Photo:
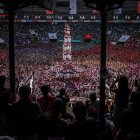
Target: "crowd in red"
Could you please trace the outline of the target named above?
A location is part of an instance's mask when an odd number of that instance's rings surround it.
[[[63,139],[68,136],[66,139],[70,140],[76,138],[81,140],[83,135],[85,139],[92,134],[94,129],[93,139],[99,139],[95,136],[99,135],[99,132],[96,133],[97,129],[95,120],[87,120],[86,115],[95,119],[98,120],[100,88],[99,86],[100,78],[100,45],[90,43],[87,45],[91,45],[87,50],[86,43],[81,43],[82,49],[80,50],[72,49],[72,60],[70,68],[71,68],[77,71],[73,77],[65,78],[67,77],[58,78],[61,70],[63,70],[65,66],[62,60],[62,43],[44,43],[40,42],[32,44],[30,43],[35,41],[34,38],[28,40],[26,40],[29,33],[22,29],[23,33],[22,37],[20,32],[15,32],[20,39],[19,42],[23,42],[22,47],[16,44],[15,55],[16,81],[18,97],[19,97],[16,103],[12,103],[13,115],[10,119],[12,120],[16,131],[15,134],[19,139],[21,138],[25,139],[29,136],[28,133],[35,134],[37,130],[33,129],[34,124],[36,126],[33,121],[35,119],[40,115],[39,120],[38,132],[41,140],[45,134],[46,130],[54,136],[53,132],[59,137],[57,140]],[[131,91],[135,90],[135,83],[140,74],[140,56],[139,35],[133,35],[133,31],[131,34],[131,38],[125,43],[117,43],[113,45],[114,38],[117,38],[116,42],[123,32],[115,25],[112,30],[114,37],[107,39],[107,64],[106,68],[108,71],[108,75],[106,81],[106,104],[105,113],[107,120],[111,129],[111,133],[115,130],[118,132],[114,134],[116,140],[122,140],[132,129],[130,125],[129,126],[130,130],[124,130],[124,127],[120,125],[120,116],[124,113],[122,109],[127,108],[128,102],[128,97]],[[1,75],[5,75],[9,81],[9,75],[8,50],[7,45],[0,47],[0,69]],[[132,110],[135,114],[135,119],[131,117],[131,113],[127,110],[124,114],[123,119],[126,120],[125,129],[128,123],[136,119],[135,126],[139,122],[137,108],[136,106],[139,106],[139,96],[134,94],[130,102],[133,103]],[[66,112],[66,105],[70,100],[68,96],[81,96],[86,97],[86,105],[78,102],[73,110],[75,116],[74,121],[72,116]],[[47,111],[42,113],[43,109],[42,106],[48,107],[48,103],[52,103],[51,114],[48,122],[48,116],[46,116]],[[56,97],[62,98],[65,103],[65,115],[61,111],[62,102],[54,99]],[[45,93],[41,90],[44,84],[49,85],[49,89],[47,89],[47,98],[43,97]],[[28,25],[37,33],[38,31],[36,27],[39,27],[35,25]],[[59,126],[55,125],[59,122],[64,126],[61,132],[59,130]],[[83,27],[80,27],[73,33],[75,35]],[[62,25],[54,27],[54,32],[60,26],[62,29]],[[135,29],[130,26],[127,31],[131,31]],[[3,109],[0,105],[0,113],[3,113]],[[2,84],[0,91],[5,90]],[[5,101],[1,95],[1,103]],[[9,103],[7,108],[7,101],[6,103],[6,110],[9,109]],[[114,85],[118,82],[120,82],[120,86]],[[69,130],[67,132],[62,134],[65,130]],[[23,136],[25,131],[27,137]],[[8,88],[8,83],[4,86]],[[125,116],[130,116],[127,120]],[[105,137],[102,133],[102,139]],[[73,28],[78,25],[74,24]],[[81,35],[76,37],[79,39]],[[28,130],[26,126],[30,126]],[[78,130],[74,127],[78,126]],[[53,131],[49,131],[51,127]],[[44,24],[41,27],[46,27]],[[121,77],[123,82],[121,84]],[[70,121],[72,124],[68,125]],[[87,126],[88,131],[85,130]],[[20,26],[24,28],[24,25]],[[24,85],[29,85],[30,87],[26,86]],[[35,103],[31,101],[33,99]],[[82,131],[79,133],[79,129]],[[64,99],[63,95],[66,96]],[[98,37],[98,32],[96,34]],[[112,125],[112,120],[114,124]],[[67,136],[65,134],[68,132]],[[120,135],[122,139],[119,138]]]

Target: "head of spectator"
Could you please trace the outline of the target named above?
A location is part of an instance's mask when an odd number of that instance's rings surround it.
[[[24,85],[20,87],[19,91],[19,95],[22,101],[23,100],[29,100],[30,99],[31,89],[29,86]]]
[[[41,87],[41,91],[43,95],[43,96],[47,96],[48,94],[51,90],[50,91],[50,86],[48,85],[44,85],[42,86]]]
[[[97,97],[96,94],[97,93],[91,93],[89,96],[90,101],[93,103],[95,102]]]
[[[85,104],[80,101],[79,101],[75,103],[73,107],[73,112],[77,120],[85,120],[87,114],[87,110],[85,105],[83,105]]]
[[[66,89],[65,88],[61,88],[60,91],[60,96],[64,96],[66,93]]]
[[[118,87],[120,90],[124,90],[129,88],[128,85],[128,78],[124,75],[120,75],[118,78]]]

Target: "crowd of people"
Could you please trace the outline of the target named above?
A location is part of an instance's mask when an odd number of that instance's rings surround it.
[[[98,140],[101,133],[99,122],[99,109],[100,87],[100,25],[92,23],[70,23],[72,40],[81,40],[81,43],[72,43],[72,59],[67,66],[63,60],[63,43],[58,41],[64,39],[64,23],[59,23],[55,24],[49,23],[44,24],[28,23],[16,23],[15,28],[15,53],[16,91],[17,99],[15,104],[10,99],[10,94],[7,90],[9,87],[9,79],[8,40],[8,28],[6,24],[0,23],[3,26],[0,26],[0,36],[5,42],[0,44],[0,75],[5,75],[7,80],[2,76],[5,80],[1,83],[0,92],[0,99],[2,103],[2,107],[0,109],[1,116],[3,112],[13,114],[11,115],[7,114],[8,128],[0,130],[5,136],[5,132],[10,135],[15,135],[18,140],[27,139],[27,135],[30,134],[28,139],[35,139],[44,140],[51,136],[51,140],[60,140],[64,139],[68,140],[81,139],[88,139],[91,137]],[[136,123],[140,121],[136,115],[138,114],[137,105],[139,102],[139,97],[135,88],[139,91],[139,82],[136,82],[140,75],[140,55],[139,26],[136,24],[132,25],[126,24],[111,24],[106,30],[111,31],[107,36],[107,64],[106,68],[107,72],[106,83],[106,101],[105,99],[106,106],[105,110],[106,122],[109,126],[108,135],[108,139],[122,140],[126,137],[130,140],[132,139],[127,135],[132,131],[132,124],[135,131],[138,129]],[[42,42],[47,38],[49,32],[57,32],[58,42]],[[112,42],[117,42],[123,33],[131,35],[127,42],[112,44]],[[88,33],[93,33],[93,41],[86,43],[84,41],[84,34]],[[74,101],[73,110],[71,113],[67,112],[66,104],[72,100]],[[125,115],[129,115],[125,123],[121,122],[121,116],[125,121],[126,117]],[[84,97],[83,102],[79,102],[77,97]],[[130,124],[128,127],[129,130],[125,130],[127,127],[128,120]],[[67,74],[66,70],[70,70],[71,74]],[[134,96],[130,96],[134,90],[135,91]],[[137,120],[133,123],[129,119]],[[129,110],[122,111],[127,108],[131,109]],[[3,121],[1,117],[2,125],[4,126]],[[100,136],[104,137],[104,133]],[[66,96],[65,92],[69,93]],[[11,132],[6,131],[10,129]],[[129,96],[131,100],[128,100]],[[14,133],[12,130],[13,127]]]
[[[31,78],[33,77],[33,91],[35,92],[42,84],[46,83],[50,84],[55,93],[58,93],[60,87],[66,87],[68,91],[72,94],[79,90],[79,93],[89,93],[94,90],[98,92],[99,90],[99,80],[100,74],[99,76],[100,66],[100,46],[93,46],[91,50],[77,51],[72,51],[72,60],[70,69],[73,71],[72,76],[76,78],[67,79],[63,77],[65,70],[65,65],[62,59],[62,48],[56,45],[52,45],[51,43],[47,46],[41,43],[41,47],[20,48],[16,49],[16,76],[19,86],[23,84],[29,84]],[[140,68],[139,60],[140,58],[138,50],[131,48],[121,48],[117,46],[108,46],[107,49],[107,56],[107,68],[111,76],[112,77],[107,81],[108,86],[112,82],[108,82],[110,80],[112,81],[119,74],[123,74],[127,75],[132,87],[134,82],[135,78],[139,76],[140,72],[139,68]],[[1,73],[8,77],[9,73],[8,68],[8,53],[5,49],[1,49]],[[58,77],[62,74],[61,78]],[[85,76],[87,78],[81,78]]]
[[[135,79],[135,89],[130,89],[127,76],[123,75],[118,76],[111,85],[110,88],[111,93],[114,93],[114,102],[107,101],[105,107],[104,113],[105,113],[105,123],[104,128],[99,119],[99,101],[95,92],[93,92],[89,95],[89,99],[86,99],[85,102],[81,101],[75,101],[72,106],[72,112],[69,112],[67,104],[70,102],[70,97],[66,89],[67,88],[61,88],[58,95],[54,95],[51,89],[50,85],[43,84],[40,88],[42,95],[36,98],[32,95],[30,85],[22,85],[19,89],[17,95],[20,97],[15,101],[11,100],[11,92],[5,86],[6,78],[3,74],[0,77],[0,138],[19,140],[27,139],[28,140],[75,140],[79,138],[83,140],[88,139],[102,140],[106,139],[113,140],[123,140],[127,138],[129,140],[138,140],[140,137],[139,133],[140,127],[139,113],[140,97],[140,79]],[[4,137],[9,136],[11,137]]]
[[[60,87],[67,87],[70,93],[74,93],[75,91],[84,92],[88,90],[92,91],[93,89],[98,91],[99,84],[99,80],[100,48],[99,42],[100,38],[100,25],[95,23],[69,23],[71,30],[71,35],[73,40],[84,40],[84,34],[90,33],[94,33],[93,40],[96,40],[96,46],[93,42],[87,43],[72,43],[72,69],[76,71],[73,75],[78,78],[70,80],[66,83],[64,78],[61,78],[58,82],[58,80],[53,81],[56,77],[60,77],[59,74],[63,74],[64,65],[62,61],[62,48],[63,44],[58,42],[54,43],[46,43],[40,42],[44,37],[48,38],[48,33],[50,32],[57,33],[58,40],[64,40],[64,23],[27,23],[15,23],[15,43],[16,47],[15,51],[16,57],[16,73],[18,84],[21,85],[24,83],[29,83],[32,76],[33,78],[34,87],[40,87],[42,83],[49,82],[53,88],[55,93],[58,93]],[[112,24],[107,27],[107,31],[111,31],[107,36],[107,68],[111,74],[112,78],[116,77],[118,71],[127,75],[131,80],[129,81],[133,82],[135,77],[139,75],[139,38],[139,28],[137,24],[131,24]],[[8,76],[8,48],[3,45],[8,43],[8,29],[7,24],[1,23],[1,37],[5,42],[2,44],[1,42],[1,73]],[[123,44],[112,45],[111,42],[116,42],[120,38],[122,34],[128,34],[131,36],[129,40]],[[88,77],[83,80],[77,77]]]
[[[61,22],[53,23],[50,22],[46,23],[34,23],[30,22],[20,23],[16,22],[18,23],[15,23],[15,45],[18,46],[26,46],[33,43],[40,41],[47,41],[49,40],[49,36],[48,33],[56,33],[57,35],[57,41],[60,42],[63,40],[64,40],[64,29],[65,23]],[[118,42],[118,41],[122,35],[130,35],[130,36],[129,40],[125,44],[125,46],[132,46],[132,45],[136,47],[140,44],[139,37],[140,28],[139,30],[139,24],[135,23],[136,24],[122,23],[108,23],[107,28],[107,40],[110,42]],[[69,24],[69,25],[71,29],[71,36],[73,41],[74,41],[84,42],[84,36],[87,34],[92,34],[92,42],[95,44],[100,44],[101,40],[100,36],[101,32],[101,27],[100,23],[82,22],[78,23],[76,22],[72,23],[74,22],[70,23]],[[0,25],[0,29],[1,36],[0,36],[4,41],[5,45],[9,46],[8,45],[8,23],[5,23],[1,22]]]

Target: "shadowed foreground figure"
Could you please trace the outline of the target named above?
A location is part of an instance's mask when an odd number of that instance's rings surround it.
[[[65,88],[61,88],[60,91],[59,95],[55,98],[57,98],[62,100],[63,102],[63,107],[61,111],[62,116],[65,120],[70,119],[71,120],[74,118],[68,113],[67,112],[66,108],[68,101],[69,103],[70,99],[67,92]]]
[[[43,96],[37,99],[37,100],[39,103],[43,112],[47,112],[45,111],[50,112],[52,109],[52,105],[55,100],[55,96],[52,94],[51,89],[49,85],[44,85],[42,86],[41,87],[41,91],[43,95]]]
[[[89,118],[90,117],[94,117],[97,121],[99,116],[99,114],[98,116],[99,112],[99,102],[95,99],[97,99],[96,93],[92,93],[89,95],[89,99],[90,100],[86,101],[86,105]]]
[[[10,125],[11,115],[11,102],[10,104],[11,98],[11,93],[8,91],[7,91],[3,93],[2,94],[0,98],[0,136],[4,136],[7,135],[11,136],[12,134],[12,129]]]
[[[8,90],[9,89],[5,88],[6,77],[4,75],[0,75],[0,98],[2,94]]]
[[[37,118],[41,113],[41,109],[39,104],[37,102],[33,102],[30,97],[31,91],[30,87],[26,86],[22,86],[19,90],[19,93],[20,97],[19,101],[13,104],[12,108],[12,112],[11,116],[13,121],[13,123],[15,130],[15,135],[17,138],[17,140],[27,140],[32,139],[36,140],[37,128],[36,124]]]
[[[39,119],[38,120],[38,128],[39,136],[38,140],[62,140],[66,135],[67,123],[63,120],[61,116],[61,112],[63,108],[63,101],[60,99],[56,99],[53,104],[52,108],[52,112],[47,113],[47,112],[40,115]]]
[[[138,78],[137,80],[136,78],[137,85],[135,82],[136,86],[136,90],[131,93],[130,99],[131,105],[131,109],[134,114],[134,127],[133,127],[131,132],[129,136],[128,135],[128,140],[140,140],[140,107],[139,109],[140,105],[140,78]]]
[[[128,78],[124,75],[119,75],[112,85],[111,84],[110,90],[115,93],[115,103],[114,107],[113,120],[115,126],[117,130],[119,129],[120,125],[121,116],[124,109],[126,109],[128,106],[128,99],[131,92],[130,88],[129,90]],[[115,87],[115,84],[118,83],[118,87]]]
[[[76,103],[73,108],[73,111],[76,119],[71,123],[68,125],[67,136],[67,140],[89,140],[93,139],[94,140],[98,140],[98,132],[99,134],[98,130],[97,123],[94,118],[86,118],[87,112],[86,106],[81,102],[76,102]]]

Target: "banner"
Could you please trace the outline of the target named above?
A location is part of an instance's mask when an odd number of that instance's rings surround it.
[[[92,40],[92,36],[93,37],[92,33],[88,33],[90,34],[85,34],[84,36],[84,40]]]
[[[4,41],[1,37],[0,40],[0,44],[4,43]]]
[[[122,8],[117,8],[119,9],[114,9],[114,14],[122,14]],[[116,3],[115,7],[119,6],[117,5]]]
[[[114,10],[114,14],[122,14],[122,8],[119,8]]]
[[[93,15],[99,15],[100,13],[100,12],[94,9],[92,12]]]
[[[110,30],[111,31],[107,31],[107,35],[111,35],[112,31]]]
[[[52,11],[50,10],[46,10],[46,14],[49,15],[55,14],[54,13],[53,9]]]
[[[70,14],[77,14],[77,0],[70,0]]]
[[[30,29],[30,32],[33,36],[33,34],[36,35],[35,31]]]
[[[49,40],[50,39],[57,39],[57,33],[48,33]]]
[[[122,42],[123,43],[127,41],[129,39],[130,35],[122,35],[118,41],[118,42]]]

